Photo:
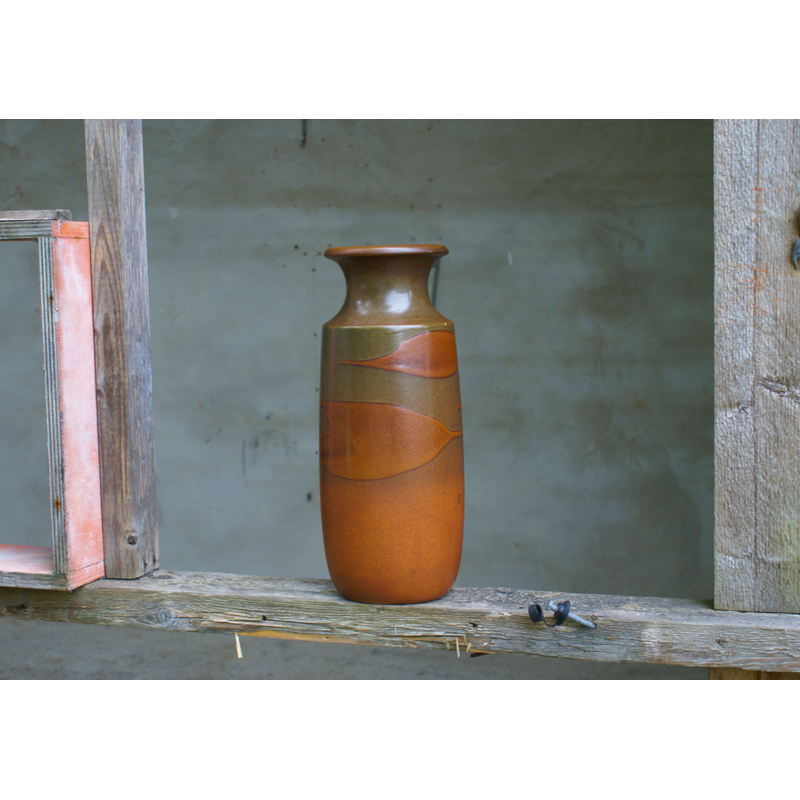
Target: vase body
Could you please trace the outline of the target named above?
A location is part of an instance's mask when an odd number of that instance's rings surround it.
[[[454,327],[430,302],[427,286],[430,269],[448,250],[439,244],[380,247],[330,248],[324,254],[342,267],[348,287],[345,302],[339,313],[323,326],[320,398],[320,490],[323,536],[327,563],[334,586],[347,599],[368,603],[401,604],[425,602],[443,597],[454,584],[461,561],[464,513],[464,477],[461,408]]]

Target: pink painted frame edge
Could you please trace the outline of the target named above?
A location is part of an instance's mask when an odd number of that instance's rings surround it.
[[[66,568],[63,574],[55,573],[54,552],[51,548],[31,546],[0,545],[0,586],[43,587],[73,589],[104,576],[104,567],[95,372],[91,264],[88,223],[57,220],[52,223],[53,266],[56,318],[56,345],[58,372],[59,431],[62,449],[62,497],[53,497],[53,503],[64,503]]]

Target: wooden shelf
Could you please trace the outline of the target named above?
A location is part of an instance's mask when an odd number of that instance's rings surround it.
[[[134,581],[101,579],[71,592],[0,588],[0,614],[16,618],[141,627],[167,630],[248,634],[275,638],[388,646],[443,649],[458,650],[460,655],[480,653],[512,653],[613,662],[634,662],[700,667],[730,667],[771,672],[800,672],[800,615],[721,611],[712,610],[710,601],[553,593],[533,590],[456,588],[440,601],[408,606],[367,605],[345,601],[327,580],[251,577],[212,573],[158,571]],[[532,623],[526,611],[530,603],[569,598],[575,611],[597,623],[595,631],[569,622],[555,629]]]

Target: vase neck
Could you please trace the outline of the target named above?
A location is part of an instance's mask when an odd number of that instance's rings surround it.
[[[344,256],[334,257],[344,273],[346,284],[346,295],[342,310],[327,324],[348,326],[434,324],[450,322],[437,312],[431,302],[428,291],[429,273],[441,255],[430,253],[410,254],[391,254]]]

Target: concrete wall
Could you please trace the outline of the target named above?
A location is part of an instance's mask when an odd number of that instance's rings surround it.
[[[308,577],[327,577],[319,520],[317,478],[317,398],[320,326],[342,305],[344,283],[337,266],[320,255],[330,245],[443,242],[452,253],[442,261],[436,306],[456,324],[462,386],[467,485],[465,547],[458,584],[626,594],[712,596],[713,452],[713,259],[712,132],[711,122],[309,121],[307,146],[300,147],[301,122],[293,121],[144,121],[155,426],[162,567]],[[1,499],[10,529],[3,540],[46,543],[46,509],[41,519],[31,510],[44,470],[36,403],[18,399],[37,392],[38,297],[20,246],[3,244],[0,259],[14,280],[0,291],[3,419]],[[0,121],[0,208],[71,208],[74,219],[86,219],[86,185],[81,121]]]

